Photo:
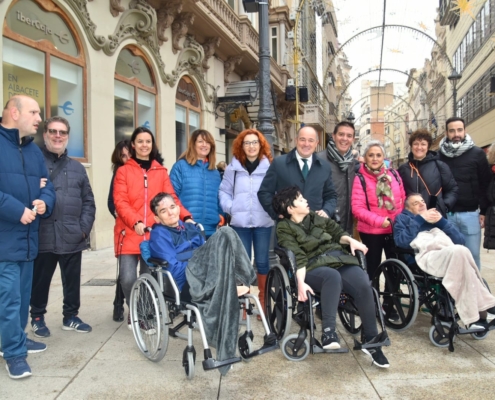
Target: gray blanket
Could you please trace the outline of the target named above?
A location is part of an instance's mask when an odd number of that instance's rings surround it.
[[[233,229],[229,227],[223,227],[209,238],[206,243],[195,251],[187,266],[186,275],[190,288],[192,300],[199,307],[209,345],[216,348],[216,359],[220,361],[235,357],[237,346],[239,327],[239,304],[236,287],[238,282],[248,286],[255,280],[255,274],[252,265],[240,239]],[[222,375],[226,374],[231,367],[227,366],[219,369]]]

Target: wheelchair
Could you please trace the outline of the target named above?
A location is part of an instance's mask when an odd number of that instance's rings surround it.
[[[204,350],[204,359],[202,363],[204,371],[215,369],[242,361],[249,362],[253,357],[280,348],[277,339],[270,331],[264,314],[260,312],[265,330],[264,343],[260,349],[253,350],[253,333],[251,329],[250,317],[254,314],[253,305],[250,300],[254,300],[257,308],[261,311],[261,306],[257,297],[248,293],[239,297],[240,310],[246,310],[246,331],[238,338],[238,347],[240,356],[220,361],[214,359],[207,341],[199,309],[193,303],[181,301],[179,290],[171,274],[167,269],[167,262],[159,259],[149,258],[149,264],[150,274],[146,273],[139,276],[132,288],[130,299],[130,316],[132,329],[136,343],[141,352],[151,361],[158,362],[165,356],[170,336],[187,340],[187,344],[183,352],[182,364],[188,379],[192,379],[195,374],[196,351],[193,342],[193,330],[199,330]],[[182,320],[174,326],[174,319],[182,316]],[[178,332],[187,325],[187,334]]]
[[[382,262],[377,269],[372,279],[372,285],[378,293],[383,311],[385,315],[385,325],[392,330],[399,332],[406,330],[413,324],[420,310],[425,311],[431,314],[431,326],[429,330],[429,338],[432,344],[438,347],[447,348],[452,352],[454,351],[454,340],[457,335],[470,334],[473,339],[480,340],[485,339],[489,331],[495,328],[495,319],[483,328],[464,328],[459,325],[459,318],[455,311],[455,305],[454,300],[442,284],[442,278],[433,276],[425,272],[415,263],[407,263],[407,255],[414,257],[414,250],[399,248],[394,245],[392,249],[395,256]],[[489,287],[483,278],[484,284]],[[394,240],[392,235],[389,240]]]
[[[289,361],[303,361],[309,354],[328,353],[348,353],[348,348],[332,349],[324,349],[315,336],[315,313],[322,312],[317,294],[313,297],[308,290],[308,302],[298,303],[297,279],[296,274],[297,269],[294,253],[287,249],[280,247],[275,247],[275,252],[280,259],[280,263],[271,268],[267,276],[267,281],[265,291],[265,311],[270,329],[282,343],[281,347],[284,355]],[[351,296],[345,293],[341,293],[338,310],[339,317],[345,329],[353,335],[361,334],[363,336],[359,314]],[[357,350],[390,345],[390,340],[387,334],[383,315],[377,310],[377,315],[381,324],[382,332],[369,343],[364,343],[364,337],[361,337],[361,343],[355,337],[353,350]],[[357,250],[356,254],[362,267],[366,270],[366,261],[363,253]],[[292,320],[296,321],[300,328],[299,332],[295,334],[289,334]],[[375,304],[379,304],[378,295],[374,289]]]

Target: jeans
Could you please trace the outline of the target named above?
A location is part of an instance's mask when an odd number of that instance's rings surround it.
[[[478,210],[473,212],[457,212],[448,214],[448,220],[454,225],[455,225],[465,238],[465,245],[470,251],[479,270],[481,270],[480,256],[481,236],[481,227],[479,221],[479,214]]]
[[[369,340],[378,334],[376,322],[375,304],[372,291],[371,284],[365,272],[359,266],[351,265],[345,265],[337,269],[326,267],[319,267],[307,272],[305,281],[315,292],[320,294],[322,317],[322,331],[326,328],[336,329],[336,316],[340,298],[340,294],[342,291],[352,296],[359,312],[363,327],[366,340]]]
[[[63,314],[65,318],[69,318],[78,314],[80,306],[80,291],[82,251],[67,254],[43,253],[39,253],[34,262],[33,282],[31,294],[31,318],[42,317],[46,312],[51,281],[58,262],[60,266],[63,290]]]
[[[27,356],[26,337],[24,330],[27,324],[29,312],[29,303],[30,299],[33,273],[33,261],[28,262],[0,262],[0,325],[1,347],[4,354],[4,359],[7,360],[22,356]]]
[[[260,275],[266,275],[269,270],[269,250],[272,228],[273,227],[263,228],[264,227],[248,228],[236,227],[232,226],[232,228],[237,234],[241,240],[250,260],[252,256],[252,247],[254,247],[254,253],[256,266],[257,270]]]
[[[149,273],[149,269],[147,265],[141,257],[137,254],[133,255],[120,255],[118,259],[119,261],[119,274],[120,280],[124,294],[127,305],[129,306],[130,298],[132,287],[135,282],[137,278],[136,267],[137,269],[138,262],[140,262],[140,275],[145,273]]]

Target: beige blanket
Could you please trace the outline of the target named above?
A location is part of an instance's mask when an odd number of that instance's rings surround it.
[[[479,271],[469,250],[465,246],[455,245],[449,237],[437,227],[429,231],[420,232],[416,238],[411,243],[411,247],[419,252],[415,257],[418,266],[427,273],[439,277],[443,277],[442,284],[454,299],[457,311],[464,324],[468,325],[479,320],[479,312],[495,306],[495,298],[488,290],[483,282]]]

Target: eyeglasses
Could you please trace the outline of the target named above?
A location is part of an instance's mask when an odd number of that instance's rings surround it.
[[[255,141],[245,141],[244,140],[243,145],[247,147],[254,146],[252,147],[259,145],[259,141],[257,140],[253,140]]]
[[[66,130],[48,129],[48,133],[51,135],[56,136],[58,134],[63,137],[68,136],[69,132]]]

